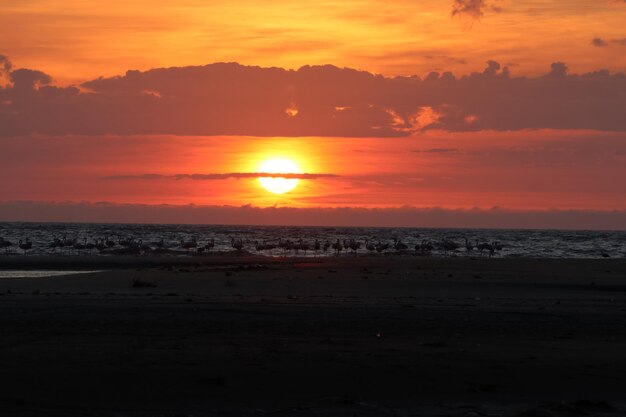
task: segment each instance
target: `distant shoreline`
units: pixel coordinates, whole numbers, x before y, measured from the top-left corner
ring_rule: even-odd
[[[50,269],[68,269],[77,270],[104,269],[108,270],[142,268],[185,267],[212,267],[245,265],[280,266],[291,266],[299,264],[342,265],[354,265],[374,263],[385,263],[403,265],[412,264],[427,267],[462,267],[470,265],[478,265],[485,267],[533,268],[580,265],[606,266],[611,265],[626,265],[626,258],[592,259],[566,258],[535,258],[525,257],[513,258],[463,257],[426,257],[409,254],[354,255],[346,254],[338,256],[302,257],[293,256],[281,257],[231,253],[212,253],[203,255],[185,256],[152,255],[140,256],[99,256],[77,255],[24,255],[4,256],[0,254],[0,270],[22,269],[27,270]]]
[[[66,221],[4,220],[0,220],[0,226],[18,224],[33,225],[37,224],[54,225],[123,226],[157,226],[180,227],[222,227],[226,228],[231,227],[256,228],[262,227],[275,228],[298,228],[309,229],[324,228],[343,229],[347,230],[351,229],[412,230],[430,230],[437,231],[441,230],[458,231],[512,231],[531,232],[535,231],[558,232],[612,232],[619,233],[626,232],[626,226],[621,229],[597,228],[545,228],[523,227],[463,227],[453,226],[449,227],[443,226],[393,226],[385,225],[381,226],[373,225],[350,225],[346,226],[342,225],[307,225],[285,224],[257,224],[235,223],[170,223],[148,222],[115,222],[93,221],[80,221],[76,222]]]

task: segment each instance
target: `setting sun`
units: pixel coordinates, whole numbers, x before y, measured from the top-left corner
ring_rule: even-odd
[[[279,194],[283,194],[293,190],[297,185],[300,179],[296,178],[269,177],[259,177],[259,182],[263,188],[272,193]],[[297,164],[291,160],[287,159],[273,159],[262,162],[259,172],[271,174],[296,174],[301,172]]]
[[[0,392],[1,415],[126,416],[220,414],[345,415],[498,415],[505,416],[626,415],[626,180],[626,136],[626,0],[78,0],[0,0],[0,313],[0,374],[11,380]]]

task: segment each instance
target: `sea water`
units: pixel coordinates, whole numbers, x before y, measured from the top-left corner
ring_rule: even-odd
[[[101,271],[69,271],[47,270],[0,270],[0,279],[34,278],[51,277],[71,275],[84,274],[97,272]]]
[[[188,251],[181,247],[181,242],[195,239],[200,247],[213,240],[215,245],[210,252],[233,252],[232,239],[242,240],[246,252],[271,256],[329,256],[335,254],[331,247],[326,254],[321,251],[286,251],[279,249],[256,251],[256,245],[263,242],[277,243],[279,239],[297,242],[301,239],[312,248],[316,239],[322,243],[349,240],[353,240],[361,244],[356,253],[348,249],[343,249],[340,256],[397,254],[418,255],[414,246],[424,242],[433,242],[435,247],[427,256],[490,256],[487,250],[481,254],[475,249],[467,252],[465,243],[466,239],[472,244],[500,242],[501,248],[492,255],[499,257],[566,258],[622,258],[626,256],[626,231],[581,231],[543,230],[395,228],[359,227],[315,227],[204,225],[114,224],[40,223],[0,223],[0,239],[11,242],[12,246],[0,250],[0,257],[23,253],[18,246],[19,240],[32,242],[32,249],[26,252],[34,256],[55,254],[59,256],[70,254],[80,254],[98,256],[112,256],[123,248],[118,242],[131,239],[142,244],[144,255],[157,252],[183,256],[197,252],[196,248]],[[55,248],[50,247],[55,239],[92,244],[104,239],[115,242],[115,246],[100,251],[96,249]],[[366,249],[366,241],[393,244],[394,240],[399,240],[409,247],[405,251],[397,251],[392,248],[382,253]],[[459,247],[453,251],[438,247],[443,240],[455,242]]]

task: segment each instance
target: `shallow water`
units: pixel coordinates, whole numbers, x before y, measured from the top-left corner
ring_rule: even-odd
[[[190,225],[91,224],[52,223],[0,223],[0,238],[9,241],[12,245],[0,251],[0,256],[23,253],[18,247],[19,241],[32,241],[32,249],[27,252],[35,256],[53,254],[63,255],[72,254],[111,255],[122,253],[124,249],[118,242],[132,238],[143,246],[142,252],[152,253],[156,250],[167,253],[184,255],[189,253],[181,247],[181,240],[187,241],[195,238],[201,246],[214,238],[215,246],[211,252],[232,252],[231,239],[242,239],[246,252],[271,256],[322,256],[322,252],[284,251],[280,249],[257,251],[254,244],[264,241],[277,243],[279,239],[297,241],[301,239],[312,247],[316,239],[321,242],[353,239],[362,244],[356,254],[370,253],[365,247],[366,241],[393,243],[393,239],[399,239],[409,247],[404,253],[415,254],[415,245],[425,241],[433,242],[435,248],[428,256],[481,256],[477,250],[469,252],[464,248],[466,238],[474,245],[478,242],[499,242],[503,248],[494,254],[498,257],[568,258],[622,258],[626,256],[626,231],[568,231],[544,230],[470,229],[383,228],[349,227],[236,226]],[[102,252],[94,248],[81,250],[73,247],[54,248],[50,247],[55,239],[75,240],[80,244],[95,244],[97,240],[108,238],[116,244]],[[437,247],[444,239],[458,244],[459,249],[448,251]],[[342,254],[346,256],[352,251],[343,249]],[[482,256],[488,256],[488,252],[484,252]]]
[[[32,278],[52,277],[61,276],[83,274],[98,272],[101,271],[67,271],[45,270],[8,270],[4,271],[0,270],[0,279]]]

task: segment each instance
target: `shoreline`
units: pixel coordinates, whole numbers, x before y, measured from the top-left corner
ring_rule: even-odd
[[[522,265],[537,263],[543,263],[547,265],[555,263],[626,264],[626,258],[575,258],[521,257],[495,257],[466,255],[462,256],[421,256],[415,253],[353,254],[342,254],[338,256],[266,256],[249,253],[225,252],[214,252],[209,254],[187,255],[145,255],[141,256],[127,255],[32,255],[13,254],[6,256],[0,255],[0,270],[11,269],[63,268],[68,267],[80,269],[89,268],[112,269],[121,269],[139,267],[154,268],[168,266],[190,266],[255,264],[269,265],[303,263],[348,263],[361,262],[365,264],[372,262],[411,262],[436,265],[472,262],[484,263]]]
[[[283,228],[291,228],[316,229],[323,228],[346,229],[371,229],[392,230],[396,229],[403,230],[434,230],[467,231],[517,231],[528,232],[537,231],[560,232],[614,232],[621,233],[626,232],[626,228],[618,229],[599,228],[597,229],[590,228],[586,229],[568,228],[543,228],[521,227],[440,227],[414,226],[375,226],[367,225],[347,226],[339,224],[335,225],[331,224],[310,225],[290,224],[265,224],[219,223],[161,223],[147,222],[143,223],[139,222],[80,222],[67,221],[9,220],[1,220],[0,225],[22,224],[27,225],[45,224],[46,225],[56,225],[115,226],[156,226],[179,227],[220,227],[229,228],[233,227],[254,228],[262,227]]]

